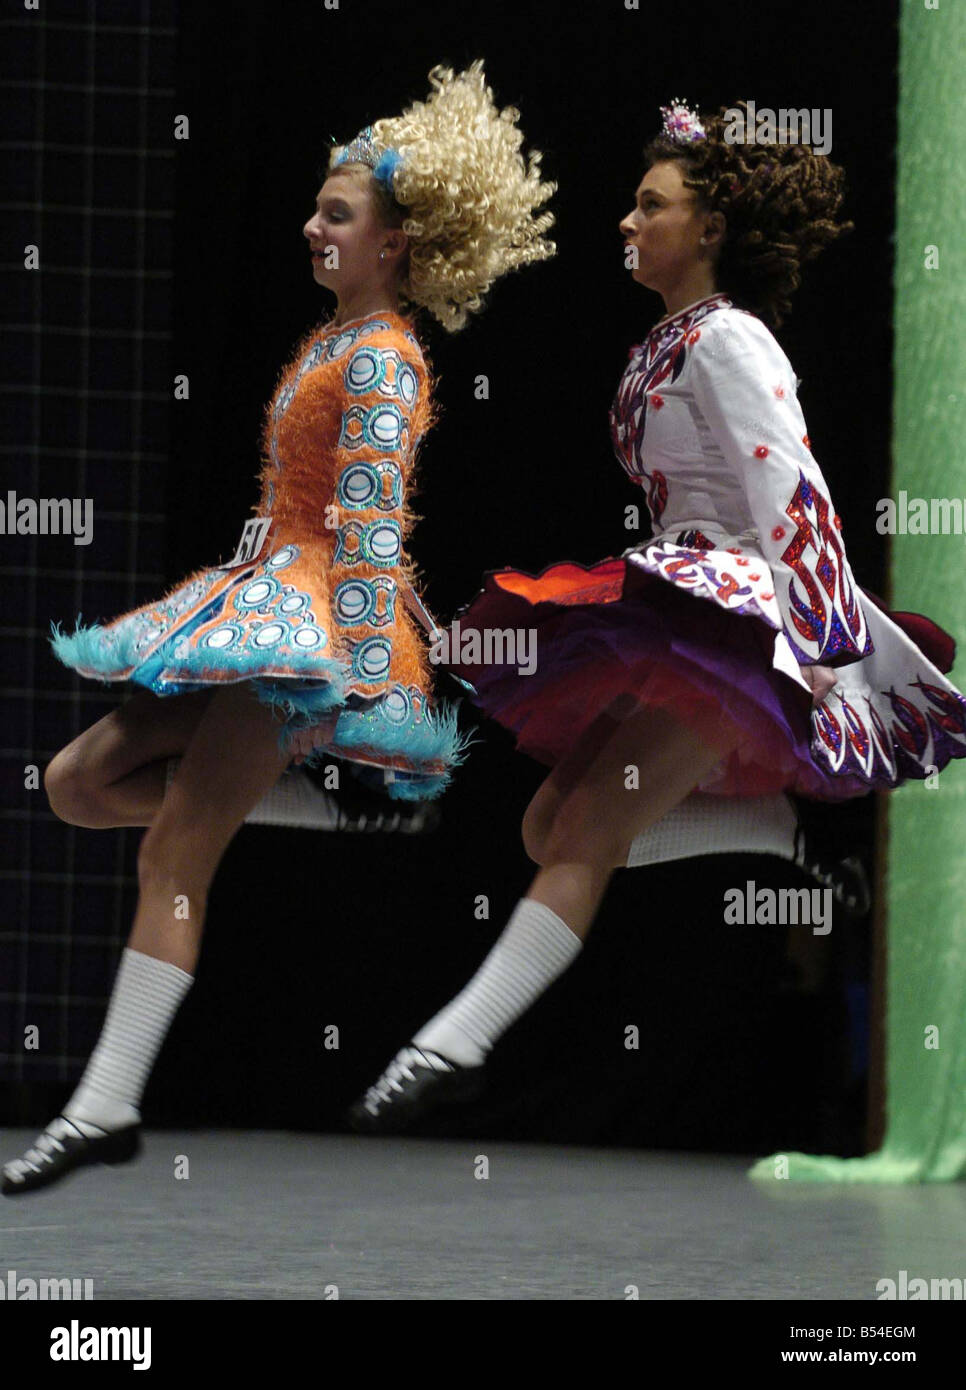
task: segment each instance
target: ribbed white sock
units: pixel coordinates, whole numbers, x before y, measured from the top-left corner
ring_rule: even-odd
[[[193,983],[193,976],[172,964],[125,947],[102,1031],[81,1081],[62,1113],[87,1134],[93,1133],[84,1124],[111,1131],[140,1121],[139,1105],[150,1071],[180,1004]]]
[[[584,943],[551,908],[525,897],[519,901],[506,926],[476,974],[463,990],[411,1039],[416,1046],[433,1050],[450,1060],[465,1065],[481,1064],[496,1041],[572,962]]]

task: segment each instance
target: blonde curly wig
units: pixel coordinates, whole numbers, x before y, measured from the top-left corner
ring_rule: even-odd
[[[410,239],[408,265],[399,291],[406,302],[424,308],[451,333],[465,327],[469,314],[482,309],[482,297],[498,277],[523,265],[555,255],[556,246],[542,236],[555,220],[552,213],[533,214],[556,191],[557,183],[540,181],[541,152],[531,151],[526,164],[520,150],[524,138],[516,123],[521,113],[510,105],[499,112],[484,76],[482,59],[461,73],[437,64],[428,75],[434,91],[425,102],[414,102],[400,116],[378,120],[372,124],[372,142],[378,153],[394,147],[402,158],[394,174],[392,196],[373,178],[372,187],[386,222],[400,226]],[[330,152],[329,169],[335,169],[344,145]]]

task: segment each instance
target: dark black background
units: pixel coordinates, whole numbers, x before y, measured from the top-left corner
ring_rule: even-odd
[[[659,105],[679,96],[706,110],[751,97],[758,106],[832,108],[834,160],[846,166],[854,231],[807,269],[790,318],[777,334],[796,370],[813,450],[828,479],[858,583],[886,595],[884,540],[875,533],[875,499],[887,492],[890,441],[897,6],[815,4],[798,13],[775,4],[559,7],[534,2],[453,6],[344,1],[343,6],[261,3],[181,6],[177,108],[190,117],[190,140],[178,146],[172,372],[188,373],[191,400],[172,405],[168,578],[229,555],[256,498],[261,413],[297,340],[333,306],[314,283],[302,228],[312,210],[329,133],[345,141],[366,124],[428,94],[427,72],[438,61],[459,68],[482,56],[499,105],[518,105],[528,145],[544,151],[543,175],[556,180],[557,258],[506,277],[491,293],[486,311],[458,336],[422,319],[443,415],[420,453],[418,523],[410,542],[429,606],[443,620],[474,595],[485,570],[511,564],[534,572],[559,559],[590,562],[625,549],[624,506],[642,500],[610,453],[606,414],[631,344],[641,340],[665,306],[627,276],[618,227],[642,173],[640,150],[660,126]],[[423,1132],[757,1152],[779,1147],[863,1152],[869,924],[838,918],[829,938],[812,938],[817,972],[809,983],[789,963],[785,928],[723,925],[722,892],[743,882],[792,887],[807,882],[776,859],[719,856],[617,874],[579,961],[506,1036],[492,1056],[490,1093],[474,1107],[427,1123]],[[535,872],[520,844],[520,817],[546,770],[516,754],[503,731],[489,725],[443,802],[442,826],[426,838],[340,835],[245,826],[228,850],[213,888],[197,981],[175,1023],[144,1100],[145,1122],[337,1127],[342,1109],[478,966]],[[805,808],[832,846],[871,854],[876,806],[871,796],[847,806]],[[640,1025],[640,1051],[624,1051],[626,1025]],[[473,397],[477,374],[489,376],[490,400]],[[489,895],[489,921],[474,919],[477,895]],[[324,1049],[323,1029],[338,1026],[340,1049]]]

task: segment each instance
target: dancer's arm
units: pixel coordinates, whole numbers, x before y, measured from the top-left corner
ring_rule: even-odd
[[[427,372],[417,346],[397,329],[384,329],[361,338],[345,358],[341,373],[345,394],[339,443],[335,492],[327,523],[336,528],[331,579],[333,614],[339,636],[347,643],[355,691],[363,695],[380,695],[390,679],[407,685],[419,676],[408,655],[398,648],[404,602],[402,589],[410,577],[402,547],[413,519],[406,503],[407,484],[419,439],[425,430],[429,412]]]
[[[862,659],[873,651],[860,598],[842,543],[837,519],[824,479],[810,451],[805,421],[797,398],[795,374],[782,348],[759,319],[740,312],[703,322],[699,340],[693,344],[690,371],[696,402],[747,499],[760,539],[760,546],[775,577],[775,595],[791,650],[800,666],[839,666]]]

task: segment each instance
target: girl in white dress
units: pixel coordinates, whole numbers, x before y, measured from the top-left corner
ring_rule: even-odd
[[[772,332],[786,316],[803,265],[852,225],[838,221],[843,171],[802,143],[774,143],[734,142],[733,107],[706,118],[677,102],[663,108],[664,130],[648,145],[633,207],[620,223],[632,279],[661,294],[667,313],[631,353],[610,414],[616,458],[644,493],[653,524],[652,540],[589,567],[562,561],[537,575],[506,569],[487,573],[483,589],[446,634],[449,667],[475,685],[477,705],[515,735],[517,748],[552,768],[523,818],[523,843],[540,870],[483,965],[463,991],[420,1030],[349,1113],[357,1129],[401,1130],[432,1105],[478,1094],[487,1053],[512,1022],[568,967],[582,946],[614,869],[626,865],[631,842],[694,792],[733,798],[785,793],[830,802],[893,789],[909,778],[924,778],[966,754],[966,698],[946,679],[955,651],[951,637],[922,615],[891,612],[855,583],[845,552],[840,521],[810,443],[791,364]],[[494,660],[492,633],[536,632],[537,670],[522,674],[519,653]]]

